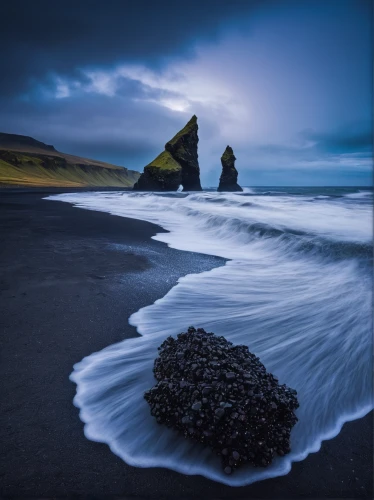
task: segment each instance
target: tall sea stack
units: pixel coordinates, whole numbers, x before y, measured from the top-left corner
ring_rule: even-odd
[[[238,176],[238,172],[235,167],[235,163],[236,157],[234,156],[233,149],[229,146],[227,146],[221,158],[222,168],[222,172],[220,177],[219,186],[217,191],[222,192],[226,192],[243,191],[243,189],[238,185],[237,180]]]
[[[138,181],[134,186],[134,190],[151,191],[170,191],[177,190],[181,184],[184,191],[201,191],[200,174],[197,149],[198,145],[198,132],[197,117],[194,115],[182,130],[177,133],[171,140],[166,143],[165,150],[150,163],[146,166]]]

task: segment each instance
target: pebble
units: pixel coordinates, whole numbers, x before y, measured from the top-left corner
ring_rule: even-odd
[[[201,402],[197,402],[193,404],[191,408],[193,409],[191,410],[198,411],[201,409],[202,405],[202,403]]]

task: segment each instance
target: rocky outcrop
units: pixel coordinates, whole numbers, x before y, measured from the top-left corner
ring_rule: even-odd
[[[200,170],[198,162],[198,155],[197,151],[198,145],[198,129],[197,118],[195,114],[182,130],[175,135],[173,139],[168,142],[165,146],[166,151],[170,152],[171,156],[182,166],[182,177],[181,182],[184,191],[202,191],[200,180]]]
[[[151,191],[172,191],[177,190],[181,184],[184,191],[201,191],[200,174],[197,149],[198,145],[198,132],[197,117],[194,115],[184,128],[175,135],[171,140],[166,143],[164,151],[148,165],[144,167],[144,171],[138,181],[134,186],[134,190]]]
[[[154,365],[154,373],[157,384],[143,395],[151,408],[151,415],[155,417],[158,423],[175,429],[188,438],[211,448],[213,452],[221,457],[222,465],[225,473],[229,474],[242,465],[269,466],[277,455],[282,456],[290,451],[290,433],[297,420],[294,412],[299,406],[295,390],[279,383],[277,378],[267,371],[265,367],[255,355],[251,353],[246,345],[234,345],[223,337],[206,332],[201,328],[190,327],[186,333],[179,334],[177,338],[168,337],[159,348],[159,353]]]
[[[238,172],[235,167],[235,163],[236,157],[234,156],[233,149],[229,146],[227,146],[226,149],[221,158],[222,168],[222,172],[220,178],[218,190],[216,191],[225,192],[232,191],[230,192],[239,191],[243,191],[243,189],[239,186],[237,182],[238,176]]]
[[[137,182],[134,186],[134,190],[147,191],[174,191],[178,189],[181,183],[182,176],[181,172],[182,170],[180,164],[174,160],[174,159],[168,151],[164,151],[148,165],[144,169],[144,171]]]

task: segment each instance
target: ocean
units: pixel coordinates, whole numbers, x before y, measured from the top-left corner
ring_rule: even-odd
[[[369,188],[340,187],[298,188],[265,187],[261,188],[244,188],[244,193],[218,193],[211,190],[195,193],[90,192],[53,195],[48,198],[67,202],[79,207],[152,222],[169,231],[153,237],[174,248],[219,256],[227,259],[226,264],[209,271],[185,276],[162,298],[132,315],[128,320],[142,336],[112,345],[97,353],[91,353],[74,367],[70,378],[78,385],[74,404],[79,407],[87,438],[108,444],[113,452],[132,465],[142,467],[165,467],[187,474],[199,474],[216,481],[237,486],[289,473],[293,461],[299,461],[319,450],[322,441],[336,436],[345,422],[362,417],[373,408],[372,362],[373,195]],[[189,442],[172,430],[159,426],[151,415],[142,393],[155,384],[152,369],[158,346],[169,335],[175,336],[192,324],[223,336],[237,344],[246,344],[280,381],[297,390],[300,406],[296,413],[299,419],[291,434],[291,452],[284,457],[278,457],[269,468],[243,467],[229,477],[222,472],[219,458],[198,444]]]

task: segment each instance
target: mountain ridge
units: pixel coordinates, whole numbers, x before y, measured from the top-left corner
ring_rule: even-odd
[[[0,186],[87,187],[132,187],[140,176],[139,172],[97,160],[89,159],[64,153],[57,151],[53,145],[48,145],[29,136],[4,133],[0,132]]]

